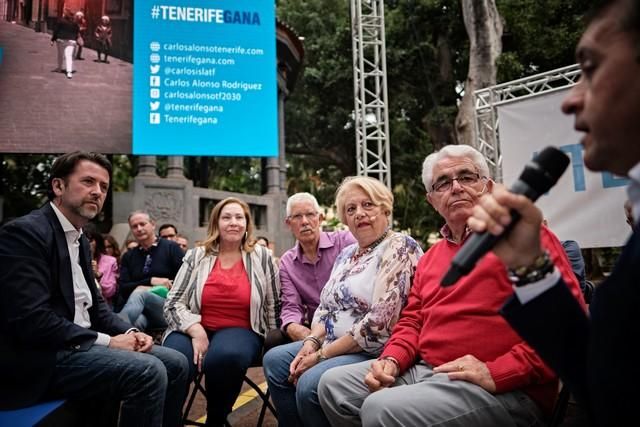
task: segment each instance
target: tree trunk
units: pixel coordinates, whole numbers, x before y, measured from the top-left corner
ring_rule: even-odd
[[[469,72],[464,87],[464,95],[460,105],[456,121],[456,135],[458,143],[470,145],[477,148],[477,139],[474,121],[474,91],[496,84],[496,61],[502,50],[502,44],[501,40],[503,25],[494,0],[462,0],[463,15],[466,31],[469,37],[470,43]]]

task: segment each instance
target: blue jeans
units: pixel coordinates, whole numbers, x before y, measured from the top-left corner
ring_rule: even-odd
[[[207,331],[209,342],[209,347],[203,362],[203,368],[207,398],[207,426],[223,426],[241,389],[245,374],[252,363],[259,360],[263,344],[263,338],[251,330],[243,328],[227,328],[215,332]],[[193,361],[194,356],[191,337],[183,333],[174,331],[167,336],[163,345],[177,350],[186,356],[189,362],[189,376],[191,380],[195,377],[197,368]]]
[[[64,350],[57,353],[56,368],[47,393],[47,398],[66,398],[75,400],[98,399],[116,401],[122,401],[119,426],[181,426],[182,407],[186,396],[187,387],[188,363],[183,355],[173,350],[154,345],[149,353],[142,353],[116,349],[94,345],[86,351],[74,351]]]
[[[288,381],[289,369],[291,363],[302,346],[303,342],[299,341],[275,347],[267,352],[263,360],[263,367],[272,399],[278,414],[278,423],[279,427],[312,426],[326,426],[330,425],[320,406],[317,392],[318,384],[323,373],[333,367],[351,364],[371,359],[371,355],[363,352],[332,357],[314,366],[300,376],[296,387]],[[302,418],[300,414],[304,414],[304,423]]]
[[[166,299],[148,291],[148,289],[136,289],[131,294],[119,314],[122,319],[143,331],[151,329],[164,329],[168,326],[164,318],[163,307]]]

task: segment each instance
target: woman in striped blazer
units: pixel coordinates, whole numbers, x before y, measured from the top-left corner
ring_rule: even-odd
[[[253,235],[253,225],[249,207],[245,202],[235,198],[226,198],[218,203],[211,213],[207,238],[199,245],[187,252],[164,305],[164,312],[168,325],[163,345],[181,351],[191,362],[190,374],[192,379],[199,372],[204,372],[207,395],[207,426],[223,426],[241,389],[244,376],[249,366],[260,359],[265,338],[268,331],[276,328],[280,309],[280,288],[277,265],[268,249],[256,244]]]

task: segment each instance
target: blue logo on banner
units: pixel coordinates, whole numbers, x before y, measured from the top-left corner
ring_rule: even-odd
[[[235,1],[225,0],[152,0],[134,2],[134,68],[133,119],[133,154],[146,155],[268,156],[278,156],[275,8],[274,1],[254,0]]]
[[[557,147],[570,156],[572,167],[572,177],[575,192],[581,192],[586,191],[585,165],[583,159],[583,151],[584,149],[581,144],[569,144]],[[629,179],[624,177],[618,177],[609,172],[601,172],[602,187],[606,189],[608,188],[623,187],[629,185]],[[538,154],[535,151],[534,157]]]

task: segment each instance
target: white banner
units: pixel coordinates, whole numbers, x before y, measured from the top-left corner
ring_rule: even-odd
[[[567,170],[556,185],[547,194],[540,197],[536,204],[541,208],[549,226],[561,240],[576,240],[582,248],[622,246],[631,232],[630,226],[626,225],[623,204],[627,197],[626,188],[628,180],[608,173],[592,172],[585,168],[582,158],[583,151],[579,141],[581,135],[573,129],[573,116],[565,116],[559,108],[567,90],[563,90],[507,104],[498,108],[500,144],[503,161],[503,180],[507,186],[511,185],[519,176],[524,166],[534,155],[545,147],[551,145],[559,148],[569,155],[571,162]]]

